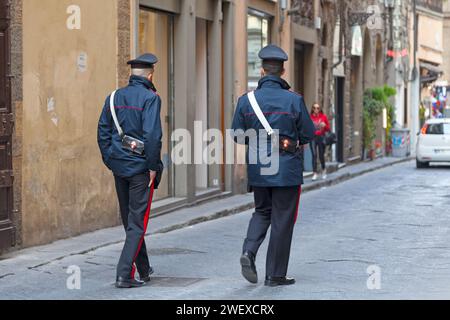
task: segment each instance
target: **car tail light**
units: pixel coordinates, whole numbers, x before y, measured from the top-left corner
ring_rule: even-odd
[[[421,130],[421,134],[426,135],[427,134],[428,124],[424,124],[424,125]]]

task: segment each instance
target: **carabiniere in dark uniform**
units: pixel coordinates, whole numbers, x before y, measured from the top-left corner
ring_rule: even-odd
[[[275,146],[280,149],[278,173],[270,175],[261,175],[261,169],[264,165],[258,160],[256,164],[247,164],[248,182],[254,192],[255,211],[250,221],[241,259],[242,274],[250,283],[257,283],[258,279],[255,263],[256,256],[270,225],[271,232],[267,255],[265,285],[269,286],[288,285],[296,283],[294,279],[286,277],[287,273],[292,238],[294,226],[297,219],[301,189],[303,182],[303,145],[307,144],[313,139],[315,129],[305,105],[303,97],[291,91],[288,83],[280,77],[284,74],[284,62],[288,60],[287,54],[280,48],[271,44],[260,51],[259,56],[263,61],[262,77],[257,88],[254,93],[259,106],[271,127],[279,130],[279,144]],[[232,126],[233,130],[241,129],[245,131],[251,129],[257,130],[258,138],[263,125],[255,113],[250,102],[248,93],[239,99]],[[235,135],[235,141],[239,141]]]
[[[126,238],[117,268],[116,287],[123,288],[138,287],[149,281],[154,269],[150,266],[144,237],[146,232],[154,189],[158,187],[163,169],[163,165],[160,159],[162,134],[160,117],[161,101],[152,82],[154,67],[158,60],[153,54],[146,54],[136,59],[128,62],[132,69],[132,74],[127,87],[118,90],[106,99],[100,118],[98,126],[98,143],[104,163],[114,174],[122,221],[126,232]],[[135,279],[136,267],[141,280]],[[114,113],[119,126],[115,125]],[[141,72],[146,75],[137,75]]]

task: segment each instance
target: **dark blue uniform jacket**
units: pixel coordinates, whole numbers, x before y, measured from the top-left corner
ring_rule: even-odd
[[[143,141],[145,145],[145,156],[137,155],[122,148],[122,142],[114,123],[110,110],[109,95],[106,100],[100,118],[98,126],[98,143],[104,163],[116,175],[120,177],[130,177],[150,171],[162,172],[163,167],[160,158],[162,133],[160,116],[161,104],[161,98],[156,94],[156,90],[152,83],[145,78],[136,76],[131,76],[128,86],[117,91],[115,97],[114,105],[118,120],[125,134]]]
[[[259,85],[255,93],[256,98],[266,118],[273,129],[278,129],[280,136],[287,136],[295,141],[299,141],[301,145],[308,144],[314,137],[315,128],[307,109],[303,97],[293,92],[289,91],[290,87],[287,82],[279,77],[273,76],[266,76],[259,81]],[[259,157],[257,163],[253,164],[248,164],[248,180],[250,186],[259,187],[280,187],[297,186],[303,184],[303,153],[302,148],[295,154],[283,152],[280,152],[279,163],[279,169],[276,174],[268,175],[261,175],[261,167],[270,167],[270,165],[261,164]],[[241,130],[256,129],[259,137],[259,130],[264,129],[252,108],[247,95],[244,95],[239,99],[232,126],[232,130],[243,129]]]

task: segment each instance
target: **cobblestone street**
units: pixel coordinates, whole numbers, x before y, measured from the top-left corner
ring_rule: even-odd
[[[181,299],[419,299],[450,299],[450,219],[449,215],[450,195],[450,171],[448,167],[435,167],[418,171],[412,162],[406,162],[359,177],[334,186],[306,193],[302,197],[300,208],[300,220],[296,227],[293,243],[289,274],[297,279],[297,285],[274,289],[263,286],[266,240],[256,260],[260,279],[259,285],[249,285],[240,275],[239,256],[251,211],[211,221],[163,234],[150,235],[146,238],[152,263],[156,271],[150,284],[140,289],[122,290],[114,288],[115,267],[123,243],[114,244],[39,265],[23,264],[24,260],[31,260],[27,254],[0,261],[0,298],[5,299]],[[81,268],[81,290],[67,290],[67,268],[73,264]],[[371,266],[380,267],[380,290],[368,290],[367,283],[369,276],[367,270]]]

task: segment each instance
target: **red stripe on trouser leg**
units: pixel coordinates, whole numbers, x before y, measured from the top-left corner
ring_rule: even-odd
[[[149,218],[151,209],[152,201],[154,190],[154,184],[153,182],[150,188],[150,192],[148,204],[144,218],[144,228],[143,233],[140,239],[138,247],[132,263],[131,279],[134,279],[136,270],[135,262],[138,255],[141,249],[144,239],[148,225]]]
[[[298,197],[297,201],[296,210],[294,224],[297,222],[299,211],[299,207],[301,194],[302,188],[303,187],[299,186]]]

